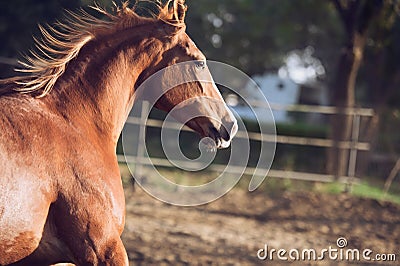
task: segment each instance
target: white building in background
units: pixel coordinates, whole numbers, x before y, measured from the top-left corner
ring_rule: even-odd
[[[300,86],[289,78],[282,78],[277,75],[268,74],[262,76],[258,75],[251,78],[257,83],[249,82],[241,92],[242,98],[252,101],[259,101],[256,91],[259,87],[267,100],[270,103],[282,105],[290,105],[298,103],[300,92]],[[249,106],[239,105],[232,107],[238,114],[240,116],[245,119],[254,119],[254,115]],[[290,123],[291,120],[286,111],[276,110],[272,110],[275,122],[282,123]],[[267,121],[263,121],[263,117],[259,117],[260,122],[269,122]],[[254,108],[262,109],[262,107],[251,107]],[[261,109],[259,113],[262,113]]]
[[[299,104],[316,105],[328,105],[328,97],[326,87],[316,81],[309,82],[302,84],[296,83],[290,78],[272,74],[267,74],[263,75],[257,75],[252,78],[256,84],[249,82],[240,92],[240,98],[252,101],[260,101],[260,100],[256,91],[258,86],[267,100],[269,104],[282,106]],[[233,105],[233,108],[242,119],[255,120],[255,115],[248,105]],[[293,116],[288,112],[284,110],[277,110],[271,109],[276,123],[293,123]],[[321,122],[322,116],[319,114],[307,113],[309,114],[302,114],[303,120],[313,123],[317,123]],[[262,116],[259,117],[260,122],[268,122],[269,116],[266,116],[264,121]],[[256,113],[263,113],[262,107],[251,107],[260,109]],[[230,99],[226,99],[229,105]]]

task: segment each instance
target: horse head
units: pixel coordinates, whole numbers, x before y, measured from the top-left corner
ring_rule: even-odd
[[[164,1],[164,6],[160,3],[157,19],[159,24],[155,34],[164,41],[164,47],[158,56],[143,73],[142,80],[146,79],[157,72],[159,76],[159,83],[152,86],[151,90],[146,90],[147,94],[157,95],[154,106],[159,109],[170,112],[172,117],[186,125],[204,137],[210,138],[214,141],[213,145],[217,148],[225,148],[229,146],[232,138],[236,134],[238,126],[235,118],[225,103],[212,77],[204,55],[197,47],[185,31],[184,17],[187,8],[182,0]],[[135,7],[135,12],[142,15],[147,13],[154,17],[152,9],[141,6],[139,0]]]

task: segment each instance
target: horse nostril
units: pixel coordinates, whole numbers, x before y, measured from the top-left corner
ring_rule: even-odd
[[[226,128],[224,128],[226,127],[222,125],[221,127],[220,134],[223,140],[228,141],[230,140],[230,135]]]
[[[231,140],[232,137],[236,134],[238,129],[238,125],[237,125],[236,121],[233,121],[221,126],[221,135],[224,140],[227,141]]]
[[[213,134],[216,139],[221,137],[221,135],[219,131],[213,126],[211,127],[210,128],[210,132]]]

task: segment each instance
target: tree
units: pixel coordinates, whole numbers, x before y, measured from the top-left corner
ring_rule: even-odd
[[[341,32],[334,9],[326,1],[310,0],[295,1],[287,0],[275,1],[253,0],[199,0],[197,1],[186,1],[189,7],[186,21],[188,26],[188,32],[209,59],[225,62],[241,69],[250,75],[276,71],[280,68],[287,53],[295,49],[303,49],[312,45],[315,49],[315,54],[328,69],[335,55],[335,48],[340,44],[336,41],[341,40]]]
[[[364,132],[364,139],[371,142],[374,152],[384,153],[393,156],[393,161],[400,152],[400,138],[397,133],[398,125],[400,125],[399,107],[400,97],[400,60],[400,52],[398,48],[400,45],[400,2],[398,2],[397,7],[389,1],[385,1],[383,10],[375,23],[371,27],[369,40],[365,52],[365,56],[364,67],[360,69],[360,74],[363,78],[359,80],[359,84],[363,89],[363,93],[359,95],[360,100],[366,104],[373,107],[375,111],[375,115]],[[371,152],[367,153],[362,153],[362,163],[359,167],[359,173],[362,175],[366,173],[371,157]],[[382,173],[383,176],[388,173]]]
[[[336,77],[332,85],[332,96],[333,104],[339,108],[355,107],[355,91],[356,79],[364,56],[364,52],[371,24],[377,23],[377,18],[386,19],[380,16],[385,8],[389,8],[389,1],[379,0],[352,0],[346,1],[336,0],[332,0],[341,19],[345,33],[345,37],[341,55],[338,63]],[[328,167],[328,171],[333,173],[338,177],[346,175],[346,171],[348,159],[348,150],[338,148],[338,141],[346,141],[350,139],[352,120],[352,116],[338,114],[333,117],[332,124],[332,137],[336,145],[331,149]]]

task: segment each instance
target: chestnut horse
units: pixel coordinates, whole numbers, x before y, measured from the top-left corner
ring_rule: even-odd
[[[70,13],[68,21],[45,29],[41,27],[42,40],[37,42],[37,48],[27,60],[22,70],[27,74],[0,81],[0,265],[48,265],[58,263],[73,263],[79,265],[128,265],[128,257],[120,237],[125,223],[125,200],[115,151],[117,142],[128,113],[135,101],[135,89],[156,71],[180,62],[195,60],[207,71],[204,56],[185,32],[184,18],[186,7],[183,0],[164,0],[155,2],[151,9],[137,2],[132,10],[125,3],[112,14],[95,7],[106,18],[100,19],[85,13]],[[204,116],[195,118],[188,125],[203,136],[213,138],[219,147],[225,147],[237,130],[236,120],[226,106],[211,101],[200,108]],[[214,83],[190,82],[173,88],[164,94],[156,103],[156,107],[168,111],[186,99],[204,96],[224,102]],[[151,17],[139,16],[140,12],[151,14]],[[217,113],[219,121],[212,119]],[[199,64],[193,63],[193,69]]]

